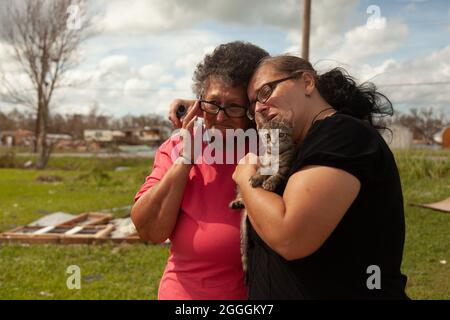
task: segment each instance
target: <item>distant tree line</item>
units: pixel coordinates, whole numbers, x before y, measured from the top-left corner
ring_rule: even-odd
[[[410,129],[412,132],[414,139],[423,140],[427,144],[435,144],[436,142],[434,136],[444,128],[450,126],[450,117],[442,111],[439,111],[433,108],[412,108],[406,113],[398,113],[391,121],[391,123],[400,124]]]
[[[48,133],[58,133],[69,134],[76,139],[82,139],[84,130],[89,129],[104,129],[121,130],[135,128],[141,128],[148,127],[152,129],[157,129],[161,132],[163,136],[168,137],[172,129],[170,122],[160,115],[153,114],[134,116],[136,115],[127,115],[120,117],[116,117],[100,114],[97,107],[92,107],[88,114],[80,114],[76,113],[70,114],[64,114],[54,113],[50,115],[49,120]],[[36,113],[26,111],[22,112],[17,109],[7,112],[0,112],[0,131],[23,129],[31,131],[35,131],[36,117]]]
[[[79,114],[75,113],[62,115],[57,113],[52,114],[49,119],[49,133],[64,133],[72,135],[75,139],[82,139],[84,130],[89,129],[106,129],[121,130],[133,128],[142,128],[147,127],[160,130],[166,139],[169,135],[173,128],[169,121],[159,115],[153,114],[134,116],[136,115],[127,115],[120,117],[115,117],[102,114],[99,111],[97,105],[93,104],[88,114]],[[448,115],[431,108],[414,109],[414,108],[405,113],[397,112],[394,117],[387,119],[383,119],[382,123],[388,127],[393,124],[400,124],[408,128],[412,131],[414,139],[423,140],[429,144],[434,144],[434,135],[444,128],[450,125]],[[23,129],[34,131],[36,122],[35,113],[25,111],[21,112],[14,108],[12,111],[5,113],[0,111],[0,131],[7,130]]]

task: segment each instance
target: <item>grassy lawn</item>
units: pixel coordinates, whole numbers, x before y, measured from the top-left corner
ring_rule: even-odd
[[[167,257],[167,246],[137,245],[66,246],[54,245],[0,245],[0,299],[155,299],[159,282]],[[126,206],[132,204],[132,198],[151,168],[151,159],[63,158],[52,158],[47,170],[41,171],[18,169],[0,169],[0,232],[35,220],[50,212],[60,211],[76,213]],[[450,195],[450,151],[397,151],[396,156],[401,174],[405,201],[407,232],[403,271],[408,277],[407,294],[414,299],[450,299],[450,214],[410,206],[407,204],[437,201]],[[66,285],[66,268],[71,265],[79,265],[82,274],[81,290],[69,290]],[[62,181],[49,183],[38,182],[37,177],[50,175],[61,177]],[[128,210],[115,210],[114,214],[122,217]],[[130,168],[124,171],[115,171],[116,166],[125,166]],[[15,162],[23,163],[29,159],[19,158]],[[441,264],[441,260],[446,260],[448,264]]]
[[[140,244],[115,246],[111,245],[91,246],[75,245],[68,246],[50,245],[0,245],[0,299],[155,299],[159,282],[167,257],[167,247]],[[107,159],[85,158],[53,158],[49,164],[49,169],[44,171],[13,169],[0,169],[0,231],[4,231],[37,219],[50,212],[60,211],[75,213],[122,207],[132,204],[133,197],[151,168],[152,159]],[[82,277],[81,290],[69,290],[66,285],[66,268],[71,265],[79,265]],[[36,180],[39,176],[60,176],[63,181],[51,183],[43,183]],[[125,209],[111,212],[120,217],[129,212]],[[126,166],[130,168],[125,171],[115,171],[116,166]],[[18,159],[19,163],[29,159]]]
[[[402,270],[408,276],[407,293],[412,299],[450,299],[450,214],[412,206],[408,204],[428,203],[442,200],[450,196],[450,150],[446,151],[423,151],[397,152],[396,157],[401,175],[405,205],[406,223],[406,235],[405,250]],[[443,260],[447,261],[446,265],[439,262]]]

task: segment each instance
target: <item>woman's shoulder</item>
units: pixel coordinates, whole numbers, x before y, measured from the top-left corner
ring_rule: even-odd
[[[358,166],[370,166],[377,162],[381,155],[382,143],[380,143],[380,136],[374,127],[369,123],[348,115],[337,112],[333,115],[324,119],[318,121],[312,126],[299,151],[298,160],[300,165],[324,165],[342,168],[353,173]]]
[[[334,114],[324,119],[316,121],[312,126],[305,142],[307,144],[325,140],[330,144],[337,142],[340,144],[345,141],[350,142],[355,146],[363,146],[370,142],[377,144],[380,142],[381,135],[378,132],[376,128],[367,121],[362,120],[347,114],[337,112]]]
[[[342,132],[356,133],[373,135],[377,133],[377,131],[368,121],[362,120],[350,115],[341,112],[337,112],[331,116],[316,122],[317,126],[314,127],[320,129],[319,131],[325,130],[334,130]]]

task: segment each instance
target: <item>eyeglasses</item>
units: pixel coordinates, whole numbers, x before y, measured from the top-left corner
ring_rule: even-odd
[[[289,80],[299,78],[304,71],[307,71],[305,70],[298,70],[294,72],[294,73],[287,77],[273,81],[267,83],[262,86],[258,91],[256,95],[256,99],[257,100],[253,101],[252,105],[257,101],[263,104],[268,100],[279,83]]]
[[[241,118],[246,116],[247,112],[247,107],[235,104],[226,105],[222,106],[217,103],[213,101],[199,100],[200,102],[200,109],[205,112],[210,114],[217,115],[222,109],[226,115],[231,118]]]

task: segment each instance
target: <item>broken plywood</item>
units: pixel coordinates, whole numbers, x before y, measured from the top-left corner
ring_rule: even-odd
[[[77,216],[63,212],[54,212],[56,213],[49,214],[29,224],[29,226],[55,226],[64,223],[73,219]]]
[[[87,212],[89,213],[84,213],[74,217],[73,219],[64,222],[65,225],[77,224],[78,225],[95,225],[104,224],[113,219],[113,215],[111,214],[100,213],[94,212]]]
[[[113,214],[90,212],[71,217],[63,215],[50,215],[36,221],[26,226],[22,226],[0,234],[0,242],[46,243],[77,244],[93,244],[111,241],[115,243],[134,243],[143,242],[139,237],[130,219],[113,219]],[[64,222],[54,225],[45,225],[55,221]]]
[[[448,198],[438,202],[427,204],[420,204],[414,205],[420,207],[427,208],[444,212],[450,213],[450,197]]]

